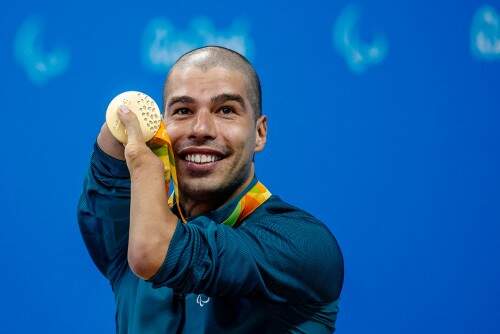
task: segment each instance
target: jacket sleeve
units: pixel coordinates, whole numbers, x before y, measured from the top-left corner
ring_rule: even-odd
[[[113,283],[116,281],[127,264],[127,255],[130,203],[130,176],[125,162],[114,158],[108,155],[95,143],[90,165],[83,183],[83,188],[77,208],[77,215],[80,231],[88,251],[93,261],[101,273]]]
[[[222,224],[218,224],[203,215],[186,224],[178,223],[163,264],[155,275],[149,279],[155,287],[167,286],[185,293],[201,293],[211,296],[255,297],[277,302],[310,302],[327,303],[338,299],[343,281],[343,258],[339,247],[333,235],[322,223],[302,217],[266,217],[257,222],[248,222],[235,229]]]

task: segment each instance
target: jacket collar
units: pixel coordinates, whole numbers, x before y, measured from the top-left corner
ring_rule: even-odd
[[[258,181],[258,180],[255,174],[254,175],[251,182],[236,196],[228,202],[222,206],[214,210],[207,213],[202,214],[187,218],[187,222],[188,222],[201,216],[205,216],[211,220],[215,221],[217,223],[222,223],[234,210],[241,199]],[[171,210],[179,217],[177,206],[174,206]]]

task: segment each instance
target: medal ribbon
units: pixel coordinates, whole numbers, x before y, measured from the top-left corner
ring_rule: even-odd
[[[154,154],[158,156],[163,163],[164,169],[165,188],[167,193],[169,192],[170,179],[173,181],[174,189],[174,193],[179,194],[177,174],[171,141],[166,130],[163,120],[160,123],[160,127],[151,140],[147,142],[148,146],[150,147]],[[177,195],[176,201],[176,205],[182,221],[185,223],[186,219],[183,215],[181,210],[179,197]],[[173,207],[173,201],[168,201],[170,207]]]

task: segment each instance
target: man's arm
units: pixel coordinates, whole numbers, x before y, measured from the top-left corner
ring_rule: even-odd
[[[211,296],[255,297],[276,302],[305,303],[328,303],[338,299],[343,282],[343,258],[337,242],[326,226],[313,218],[292,214],[288,215],[263,215],[260,219],[246,222],[236,229],[215,222],[202,215],[186,224],[179,223],[170,244],[166,258],[159,270],[150,280],[155,287],[167,286],[185,293],[201,293]],[[272,204],[264,204],[259,210],[273,210]]]
[[[120,151],[123,158],[123,146],[112,137],[107,127],[103,125],[93,152],[89,169],[83,184],[83,190],[78,204],[77,215],[81,233],[92,259],[100,271],[113,283],[127,264],[126,259],[129,223],[130,201],[130,177],[125,161],[119,159]]]
[[[105,122],[101,127],[100,133],[97,138],[97,143],[99,147],[103,152],[112,157],[123,162],[125,162],[124,146],[120,142],[114,138]]]
[[[146,145],[136,115],[123,106],[117,114],[127,130],[127,142],[124,153],[131,178],[131,191],[130,224],[128,251],[128,262],[131,269],[137,276],[146,279],[152,276],[161,265],[166,254],[177,223],[178,219],[170,210],[167,204],[168,200],[165,184],[163,163]]]

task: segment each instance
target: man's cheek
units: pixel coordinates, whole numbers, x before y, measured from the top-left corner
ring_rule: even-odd
[[[173,142],[174,138],[178,138],[182,133],[182,126],[173,120],[171,118],[168,122],[165,118],[164,120],[167,132]]]

